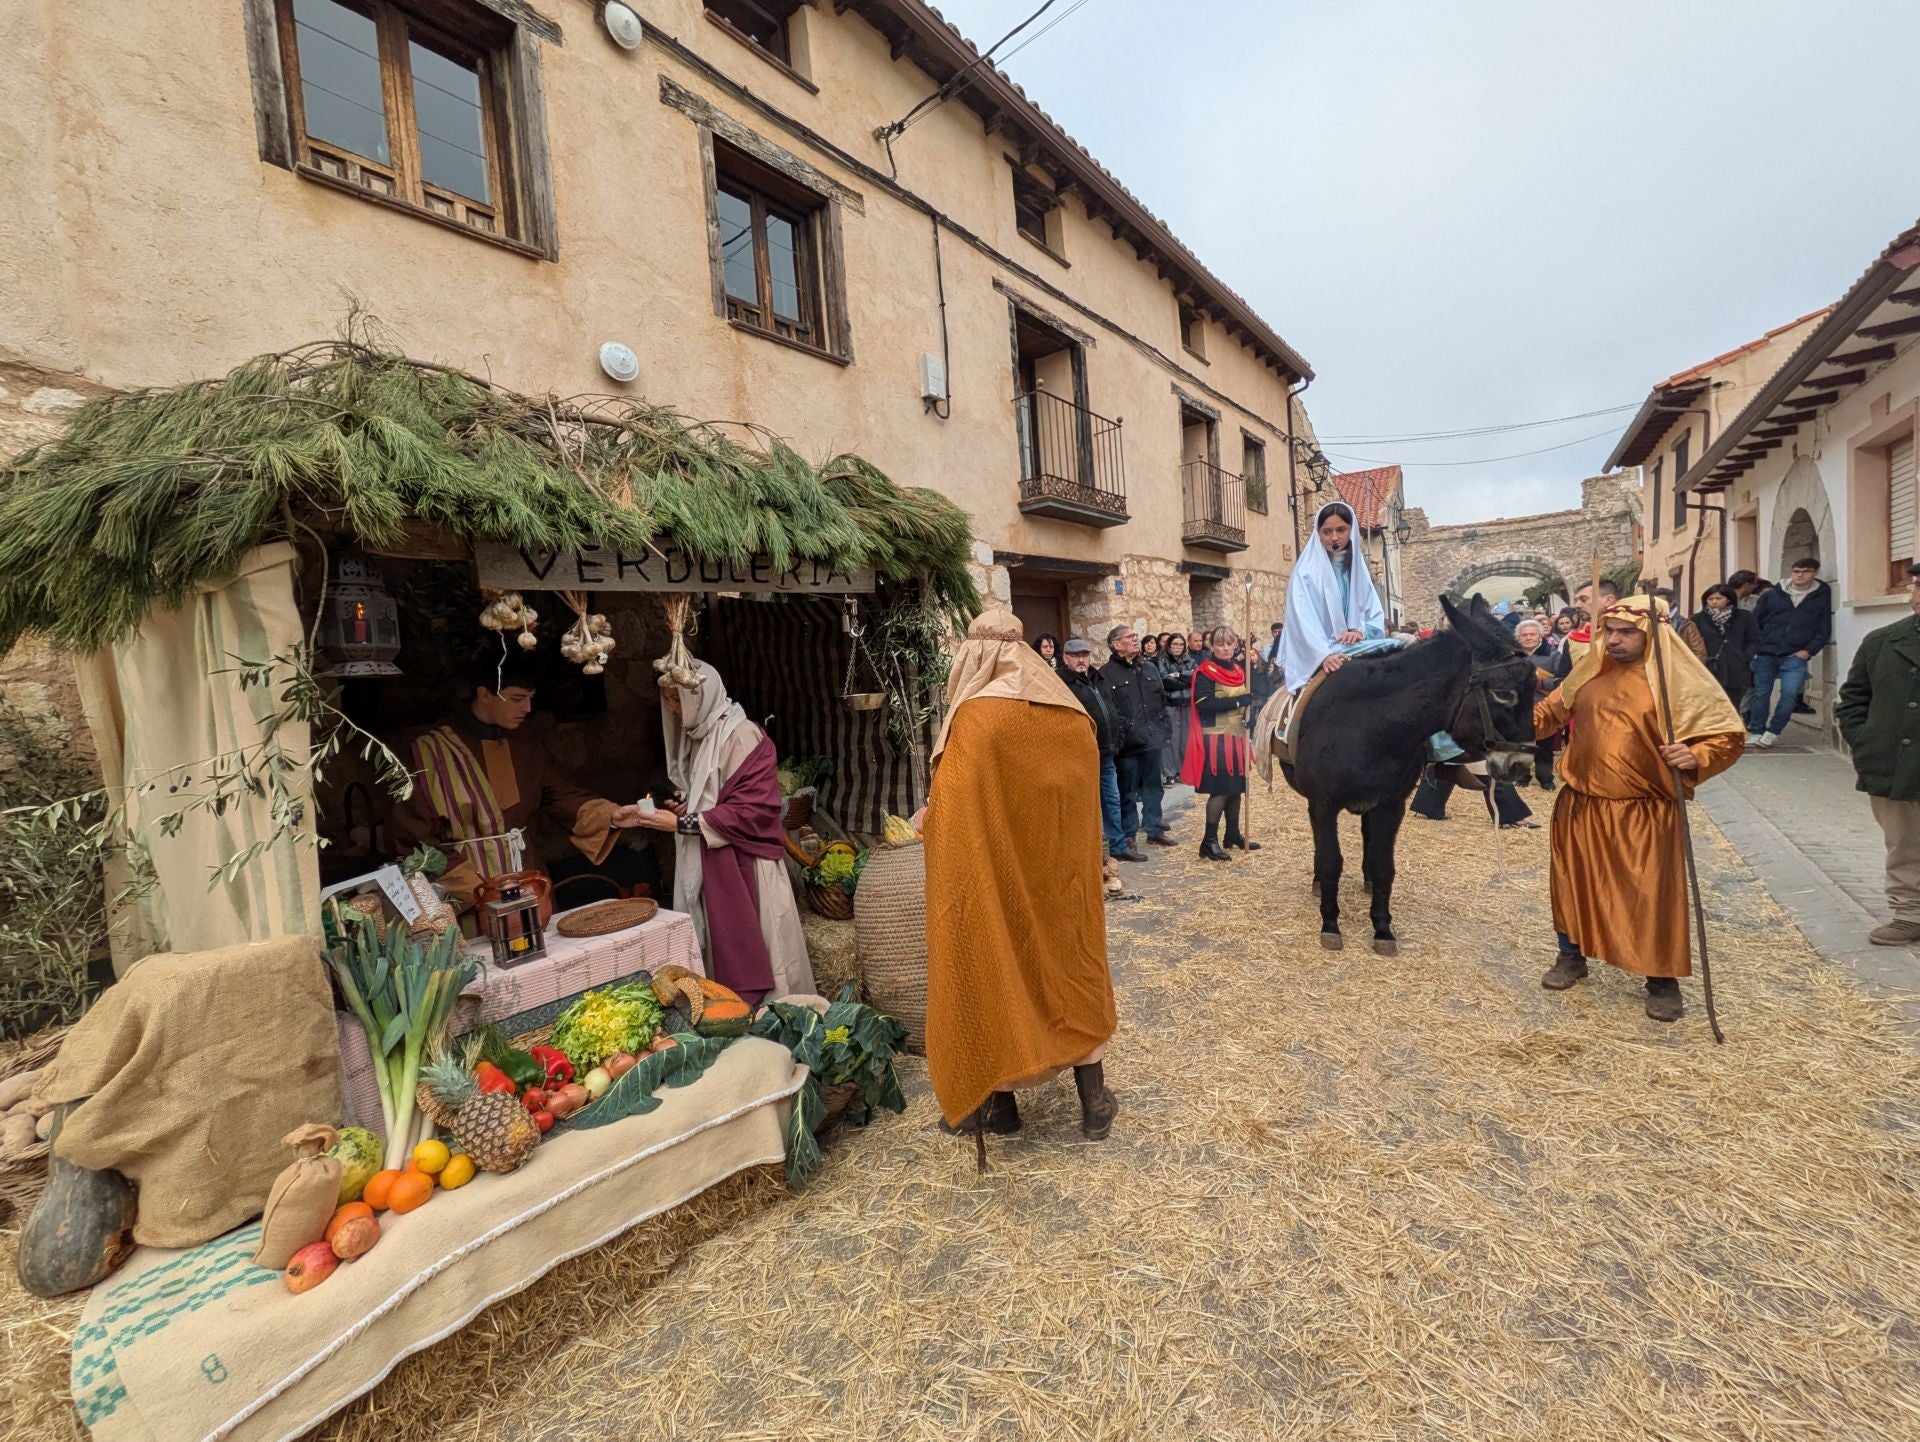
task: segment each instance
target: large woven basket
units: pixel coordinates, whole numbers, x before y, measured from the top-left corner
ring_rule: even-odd
[[[924,1055],[928,978],[927,960],[924,846],[917,840],[879,845],[870,853],[854,899],[855,944],[869,1004],[897,1020],[908,1029],[907,1050]]]
[[[855,911],[854,899],[838,886],[821,886],[807,881],[805,885],[805,893],[809,904],[816,913],[825,918],[844,921],[853,918]]]

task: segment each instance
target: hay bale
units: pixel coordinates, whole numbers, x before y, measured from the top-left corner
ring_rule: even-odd
[[[835,920],[820,916],[809,909],[802,909],[801,917],[817,993],[832,999],[848,980],[858,979],[861,975],[857,954],[854,923],[850,920]]]

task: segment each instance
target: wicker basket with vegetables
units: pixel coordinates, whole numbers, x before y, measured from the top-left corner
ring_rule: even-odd
[[[828,846],[817,862],[802,872],[809,903],[816,912],[831,919],[847,920],[853,917],[853,896],[868,855],[845,842],[836,841]]]

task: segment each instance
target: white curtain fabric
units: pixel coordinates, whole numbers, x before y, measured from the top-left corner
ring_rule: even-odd
[[[277,684],[243,689],[235,670],[242,661],[264,663],[292,654],[304,638],[292,587],[297,558],[292,547],[278,542],[252,551],[232,578],[200,585],[180,609],[150,615],[131,638],[74,661],[82,699],[111,804],[124,805],[128,832],[145,852],[156,883],[115,910],[110,941],[116,974],[153,951],[195,952],[320,930],[317,848],[313,845],[308,726],[283,724],[268,742],[266,725],[278,709],[287,673],[276,671]],[[162,834],[161,821],[210,791],[213,766],[243,752],[254,757],[265,743],[288,759],[287,784],[305,804],[304,839],[283,835],[236,879],[210,888],[211,877],[224,862],[272,833],[269,802],[240,795],[217,817],[209,808],[188,811],[177,835]],[[131,870],[120,861],[108,868],[107,887],[110,902],[126,887]]]

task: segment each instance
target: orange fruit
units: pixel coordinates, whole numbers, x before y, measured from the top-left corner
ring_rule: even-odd
[[[444,1189],[456,1189],[465,1185],[472,1180],[476,1172],[475,1164],[470,1157],[464,1154],[454,1154],[438,1174],[439,1185]]]
[[[434,1178],[424,1173],[416,1172],[406,1172],[400,1174],[390,1189],[389,1202],[391,1210],[397,1214],[404,1214],[416,1209],[430,1199],[435,1187]]]
[[[335,1233],[347,1222],[359,1217],[370,1218],[374,1217],[374,1208],[363,1200],[343,1204],[336,1211],[325,1229],[324,1240],[330,1243],[334,1240]]]
[[[398,1170],[387,1169],[378,1172],[369,1180],[363,1191],[363,1199],[375,1212],[387,1210],[391,1206],[390,1199],[392,1186],[401,1174]]]

